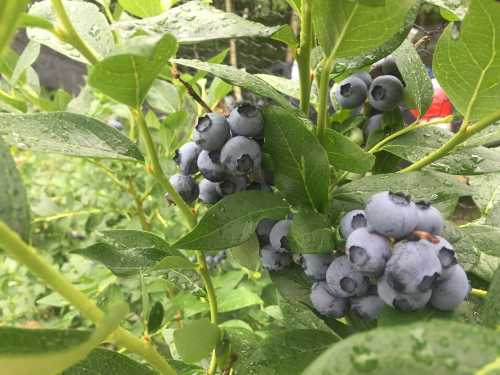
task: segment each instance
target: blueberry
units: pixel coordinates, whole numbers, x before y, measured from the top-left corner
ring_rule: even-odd
[[[350,76],[341,82],[332,89],[336,102],[343,108],[348,109],[352,109],[356,108],[360,106],[366,101],[367,95],[367,87],[363,80],[359,78],[354,76]]]
[[[267,219],[262,219],[258,224],[256,229],[256,233],[261,247],[262,247],[271,243],[270,242],[269,236],[272,229],[276,222],[275,220]]]
[[[334,295],[345,298],[366,293],[368,286],[367,279],[359,272],[355,271],[347,256],[343,255],[333,260],[328,269],[326,275],[326,279],[329,288]]]
[[[123,125],[119,120],[115,118],[110,118],[107,123],[108,125],[116,130],[121,131],[123,130]]]
[[[332,294],[325,282],[315,282],[312,287],[310,297],[313,306],[318,313],[324,316],[327,316],[335,318],[339,318],[343,316],[346,312],[348,308],[348,299],[344,298],[338,297]]]
[[[284,252],[278,251],[271,247],[272,246],[267,245],[261,249],[261,258],[262,264],[264,268],[270,271],[280,271],[291,265],[292,261],[292,257],[291,253]]]
[[[456,264],[451,269],[449,277],[445,280],[439,281],[438,283],[432,291],[431,304],[436,309],[444,311],[450,311],[454,309],[463,302],[470,291],[470,285],[464,270],[460,265]]]
[[[249,174],[253,172],[254,168],[258,168],[260,166],[262,158],[262,153],[259,144],[253,140],[242,136],[237,136],[230,139],[223,147],[220,154],[221,162],[230,173],[236,176],[240,176]]]
[[[219,194],[217,190],[218,184],[214,182],[210,181],[206,179],[202,179],[199,184],[199,198],[203,203],[208,204],[214,204],[218,202],[222,198],[220,194]]]
[[[376,109],[382,111],[390,111],[396,108],[403,99],[404,91],[403,85],[399,79],[393,76],[387,75],[383,75],[374,79],[368,93],[368,99],[370,104]]]
[[[222,263],[226,258],[227,257],[226,252],[225,250],[220,250],[214,257],[214,262],[218,265]]]
[[[391,247],[388,239],[375,233],[370,232],[367,228],[359,228],[350,234],[347,240],[346,249],[347,255],[355,270],[367,276],[380,276],[384,271],[387,261],[391,256]]]
[[[375,293],[371,293],[367,295],[359,297],[352,297],[350,301],[351,303],[351,309],[360,317],[365,320],[374,320],[378,318],[385,304],[383,300],[377,294],[375,288]]]
[[[249,103],[241,103],[231,112],[227,120],[231,129],[232,135],[239,135],[249,137],[257,137],[262,135],[264,124],[263,117],[259,109],[258,109],[253,105]]]
[[[408,312],[422,309],[426,306],[430,299],[432,294],[431,290],[425,291],[427,292],[408,294],[402,293],[395,290],[388,284],[387,280],[385,276],[379,280],[377,287],[378,295],[386,304],[399,310]]]
[[[444,227],[444,220],[440,212],[434,207],[429,203],[420,201],[416,203],[417,213],[417,223],[416,230],[423,231],[430,233],[434,235],[440,235]]]
[[[417,293],[426,292],[431,289],[439,278],[442,272],[442,267],[435,250],[429,242],[425,241],[402,241],[394,246],[393,255],[387,263],[384,276],[391,287],[398,292],[407,293]]]
[[[450,272],[453,268],[458,262],[455,251],[452,245],[448,241],[441,237],[437,236],[440,242],[436,243],[430,243],[430,246],[435,250],[442,267],[442,272],[440,280],[445,280],[450,276]]]
[[[368,72],[364,72],[364,71],[362,72],[357,72],[351,75],[351,77],[355,77],[361,79],[365,84],[368,89],[371,85],[373,81],[372,77],[371,76]]]
[[[365,211],[361,210],[352,210],[343,216],[340,222],[340,229],[342,236],[346,239],[355,230],[364,227],[366,227],[367,223]]]
[[[417,210],[414,204],[409,197],[401,193],[383,192],[376,194],[369,199],[365,209],[367,220],[370,227],[380,234],[387,237],[392,237],[397,239],[405,237],[413,231],[417,224]]]
[[[379,70],[383,75],[388,75],[393,76],[397,78],[402,81],[403,79],[396,62],[395,58],[391,55],[389,55],[375,64],[374,63],[374,68]]]
[[[303,270],[306,275],[311,278],[318,281],[325,280],[326,278],[326,273],[329,266],[334,259],[333,254],[329,253],[324,254],[303,254],[301,258]]]
[[[192,142],[188,142],[175,151],[175,154],[173,159],[180,169],[180,172],[185,175],[192,175],[198,171],[197,162],[198,157],[200,154],[201,150],[196,143]]]
[[[198,184],[194,181],[192,177],[181,174],[176,174],[171,176],[169,180],[173,187],[177,192],[186,202],[190,203],[196,200],[198,196],[199,192]]]
[[[383,125],[383,116],[382,114],[378,114],[372,116],[368,118],[364,125],[363,130],[365,138],[366,139],[368,140],[369,136],[373,133],[379,129],[381,129]]]
[[[224,167],[220,162],[220,151],[207,151],[203,150],[199,155],[197,159],[197,166],[201,174],[207,179],[214,182],[218,182],[223,181],[227,177],[227,173]]]
[[[213,151],[220,149],[229,138],[230,136],[230,128],[225,118],[218,113],[212,112],[201,118],[199,120],[193,133],[193,140],[202,150]]]
[[[247,179],[244,177],[231,177],[221,182],[218,182],[216,187],[217,191],[222,197],[236,193],[245,190],[247,183]]]
[[[271,246],[276,249],[280,251],[290,251],[288,238],[287,236],[292,222],[291,220],[281,220],[276,223],[271,230],[269,237]]]

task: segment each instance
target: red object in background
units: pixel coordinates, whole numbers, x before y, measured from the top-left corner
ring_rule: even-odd
[[[451,102],[442,88],[435,84],[433,100],[431,105],[426,113],[422,117],[423,120],[429,120],[435,118],[447,117],[453,113],[453,106]],[[416,117],[418,117],[419,113],[417,109],[412,109],[410,112]]]

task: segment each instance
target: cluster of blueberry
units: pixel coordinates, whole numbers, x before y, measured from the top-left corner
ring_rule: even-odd
[[[463,302],[471,288],[465,272],[458,262],[452,245],[440,236],[444,226],[444,220],[436,208],[425,202],[414,202],[407,196],[401,193],[381,192],[370,198],[364,210],[356,210],[349,212],[341,219],[340,230],[346,241],[346,253],[337,257],[332,254],[304,254],[301,258],[301,263],[306,274],[315,281],[311,293],[311,300],[316,310],[324,316],[342,317],[349,308],[363,319],[376,319],[385,304],[402,311],[416,311],[429,305],[439,310],[450,311]],[[264,267],[272,271],[281,270],[292,263],[292,256],[287,247],[287,237],[290,220],[283,220],[272,225],[262,222],[258,229],[259,237],[269,232],[269,244],[264,246],[261,254]]]
[[[263,182],[261,169],[262,153],[260,144],[263,140],[263,133],[264,123],[262,113],[254,106],[247,103],[242,103],[235,108],[227,118],[218,113],[212,112],[200,118],[193,132],[192,140],[179,148],[175,153],[174,160],[180,169],[180,173],[174,175],[169,179],[174,188],[186,202],[193,203],[197,198],[204,204],[214,204],[223,197],[243,190],[254,189],[264,190],[268,189],[267,185]],[[202,177],[198,184],[193,177],[199,172]]]
[[[330,93],[332,103],[336,108],[349,109],[355,111],[362,110],[364,105],[368,102],[369,106],[364,111],[368,117],[363,126],[362,135],[365,140],[374,132],[382,127],[383,113],[396,109],[403,102],[404,96],[404,84],[400,73],[392,56],[389,56],[374,65],[371,73],[365,72],[354,73],[339,83],[334,85]],[[412,115],[403,111],[404,118]],[[410,123],[414,119],[408,119]]]
[[[207,266],[209,269],[213,269],[220,265],[227,257],[227,254],[226,250],[222,250],[213,255],[205,255],[205,259]],[[192,256],[188,258],[192,263],[196,263],[197,261],[196,256]]]

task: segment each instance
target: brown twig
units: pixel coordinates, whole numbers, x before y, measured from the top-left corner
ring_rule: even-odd
[[[182,79],[179,72],[174,68],[172,68],[172,76],[180,82],[181,82],[186,89],[188,93],[196,102],[202,106],[207,113],[213,112],[212,111],[212,109],[208,105],[200,96],[189,83]]]

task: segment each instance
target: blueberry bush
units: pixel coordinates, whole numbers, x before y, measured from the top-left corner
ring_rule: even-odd
[[[493,0],[287,0],[301,21],[298,36],[289,25],[267,26],[215,8],[210,1],[110,0],[5,0],[0,5],[0,372],[11,375],[276,374],[492,374],[500,372],[500,129],[500,2]],[[265,74],[252,74],[224,63],[228,51],[216,51],[208,61],[178,58],[179,45],[241,38],[286,44],[296,60],[291,79]],[[85,85],[77,95],[42,88],[33,66],[42,45],[86,66]],[[411,38],[420,10],[433,8],[446,24],[432,54],[432,79],[417,50],[426,38]],[[429,116],[437,81],[455,109],[445,116]],[[244,101],[229,108],[221,104],[235,86],[256,100]],[[11,49],[11,38],[24,28],[30,41],[20,54]]]

